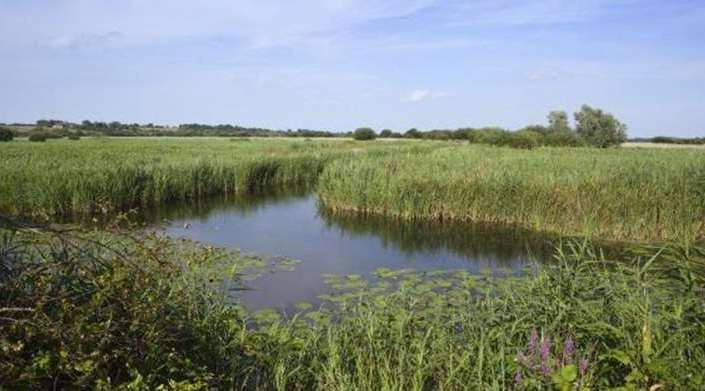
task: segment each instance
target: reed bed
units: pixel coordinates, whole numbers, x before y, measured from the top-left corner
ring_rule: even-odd
[[[112,212],[137,207],[151,207],[175,201],[197,200],[213,195],[223,196],[279,187],[313,187],[324,166],[333,158],[364,153],[390,153],[398,148],[404,148],[402,144],[384,148],[377,146],[361,149],[359,143],[347,142],[284,141],[258,140],[247,142],[232,142],[225,139],[85,139],[78,143],[59,140],[43,143],[15,142],[0,146],[0,213],[47,218],[77,214],[87,215]]]
[[[372,156],[338,160],[327,166],[318,182],[318,193],[324,206],[333,211],[381,214],[406,219],[452,220],[512,224],[528,229],[566,235],[625,241],[699,241],[705,239],[705,154],[699,151],[597,149],[579,148],[544,148],[528,151],[503,148],[463,145],[455,145],[421,153],[407,151],[391,156]]]

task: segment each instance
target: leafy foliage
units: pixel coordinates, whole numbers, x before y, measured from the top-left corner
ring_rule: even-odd
[[[13,140],[14,136],[13,132],[9,129],[4,127],[0,127],[0,142],[8,142]]]
[[[182,251],[166,240],[152,236],[140,241],[100,234],[39,234],[23,231],[3,234],[0,246],[0,386],[12,389],[43,388],[97,388],[137,382],[153,386],[186,380],[190,384],[227,384],[232,382],[232,372],[242,353],[236,342],[240,328],[238,315],[211,286],[207,278],[194,272],[197,268],[214,263],[218,254],[207,249]]]
[[[595,109],[587,105],[583,105],[580,111],[575,113],[576,129],[577,134],[587,142],[593,146],[602,148],[616,146],[626,141],[627,139],[626,131],[627,127],[616,119],[612,114],[606,113],[599,109]]]
[[[362,141],[369,140],[373,140],[377,137],[373,129],[369,128],[357,128],[353,133],[353,138],[356,140]]]

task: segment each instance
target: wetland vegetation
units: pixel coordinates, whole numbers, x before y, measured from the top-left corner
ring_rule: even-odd
[[[9,389],[42,388],[151,389],[419,389],[696,389],[705,387],[705,249],[705,155],[701,151],[645,150],[545,147],[521,150],[456,141],[403,140],[387,141],[254,140],[242,143],[219,139],[121,139],[84,137],[78,142],[53,139],[41,144],[16,141],[0,144],[0,214],[4,216],[0,244],[0,386]],[[150,233],[141,227],[79,225],[70,229],[52,224],[68,218],[109,218],[134,208],[148,209],[179,202],[195,204],[211,196],[230,196],[280,188],[297,188],[318,193],[324,222],[345,225],[337,216],[350,213],[374,216],[348,229],[381,231],[388,241],[400,241],[402,220],[443,227],[436,230],[451,250],[463,251],[466,233],[449,227],[452,221],[474,221],[574,238],[553,241],[552,262],[499,276],[458,270],[377,269],[374,278],[352,275],[326,275],[330,289],[315,306],[300,304],[297,315],[268,309],[253,312],[229,301],[230,290],[245,288],[244,282],[263,262],[241,253]],[[595,240],[636,242],[617,254],[606,253]]]

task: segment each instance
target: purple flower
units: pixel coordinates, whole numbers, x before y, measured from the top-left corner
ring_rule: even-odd
[[[536,329],[533,329],[531,335],[529,343],[528,348],[529,357],[534,357],[536,353],[536,349],[538,341],[538,334]]]
[[[534,370],[536,367],[535,363],[536,361],[537,350],[538,338],[538,333],[535,327],[532,331],[528,347],[528,361],[529,361],[528,365],[529,369]]]
[[[579,361],[579,370],[581,378],[585,376],[587,368],[589,363],[587,358],[581,358]]]
[[[514,380],[516,385],[520,385],[522,383],[523,379],[521,373],[519,369],[517,369],[517,370],[515,373]]]
[[[542,340],[542,343],[540,348],[541,362],[541,366],[542,372],[544,376],[548,376],[550,373],[550,354],[551,346],[550,337],[547,337]]]
[[[574,352],[575,344],[572,338],[568,337],[565,342],[564,346],[563,355],[563,360],[564,364],[570,364],[572,360],[572,357]]]

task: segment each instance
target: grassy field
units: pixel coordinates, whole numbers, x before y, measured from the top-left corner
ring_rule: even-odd
[[[515,224],[529,229],[573,236],[584,236],[612,240],[649,241],[697,241],[705,238],[705,154],[695,150],[659,150],[567,148],[543,148],[529,151],[469,145],[454,145],[420,153],[406,152],[388,156],[371,156],[333,161],[323,172],[318,185],[319,195],[326,207],[332,210],[382,214],[405,219],[459,220]]]

